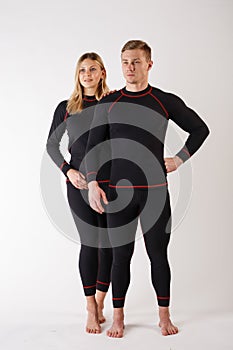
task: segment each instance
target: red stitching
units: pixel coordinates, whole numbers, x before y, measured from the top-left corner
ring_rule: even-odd
[[[150,94],[160,105],[166,114],[167,120],[169,116],[169,115],[166,109],[160,100],[155,96],[151,93]]]
[[[102,284],[108,286],[110,285],[110,283],[106,283],[99,281],[97,281],[97,283]]]
[[[148,93],[149,95],[152,90],[152,86],[148,91],[143,94],[139,95],[129,95],[123,92],[125,91],[121,90],[122,95],[132,98],[142,97],[147,95]]]
[[[111,105],[109,108],[108,113],[110,112],[114,105],[118,102],[121,97],[122,99],[122,95],[120,95]]]
[[[65,164],[68,164],[65,162],[63,162],[60,167],[61,170]]]
[[[95,285],[89,286],[83,286],[83,288],[91,288],[96,287],[96,283]]]
[[[93,102],[97,100],[95,99],[91,99],[84,98],[82,99],[89,102]]]
[[[67,110],[64,118],[64,120],[65,122],[68,116],[68,113]]]
[[[182,151],[184,151],[190,158],[190,153],[185,149],[183,147]]]
[[[110,184],[109,187],[116,188],[146,188],[159,187],[164,186],[169,183],[166,182],[162,184],[151,185],[145,186],[141,185],[129,186],[115,186]]]
[[[170,299],[170,297],[159,297],[158,295],[157,299],[160,299],[165,300]]]

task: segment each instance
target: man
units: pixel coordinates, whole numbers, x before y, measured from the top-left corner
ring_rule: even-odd
[[[86,159],[90,206],[99,213],[104,213],[104,208],[100,200],[111,207],[111,212],[107,213],[109,236],[113,248],[112,287],[114,313],[112,326],[107,333],[109,337],[122,337],[124,330],[124,304],[127,291],[130,281],[130,263],[134,248],[135,234],[139,216],[147,252],[151,263],[151,273],[152,283],[157,296],[161,331],[163,335],[177,334],[178,328],[171,322],[169,313],[170,291],[170,269],[167,257],[167,247],[170,239],[171,227],[171,211],[167,180],[167,173],[174,171],[184,162],[188,160],[199,148],[209,134],[209,129],[202,119],[177,96],[163,91],[148,84],[148,75],[153,63],[151,59],[151,49],[145,42],[138,40],[131,40],[124,45],[121,52],[122,69],[126,84],[124,88],[102,99],[96,107],[93,128],[90,133],[87,149],[91,155]],[[184,146],[174,157],[163,159],[164,141],[169,118],[189,134]],[[103,148],[107,139],[111,139],[112,165],[109,187],[108,198],[96,181],[100,160],[99,146]]]

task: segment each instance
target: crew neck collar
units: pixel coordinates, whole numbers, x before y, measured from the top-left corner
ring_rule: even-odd
[[[125,86],[121,91],[123,95],[128,96],[143,96],[151,92],[152,87],[151,87],[149,83],[148,86],[144,89],[143,90],[134,92],[135,91],[128,91]]]
[[[96,99],[95,95],[83,95],[83,99],[86,100],[91,101],[96,100]]]

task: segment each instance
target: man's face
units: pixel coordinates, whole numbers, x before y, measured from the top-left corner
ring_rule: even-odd
[[[148,80],[148,73],[152,66],[153,62],[146,59],[145,53],[143,50],[139,49],[135,49],[131,50],[127,50],[122,53],[121,58],[123,75],[126,80],[127,83],[131,84],[135,84],[142,83]]]

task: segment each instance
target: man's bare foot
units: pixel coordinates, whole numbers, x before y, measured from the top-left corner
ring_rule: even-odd
[[[113,323],[111,327],[107,332],[107,334],[109,337],[118,338],[122,338],[124,333],[124,315],[123,308],[115,308],[114,310]]]
[[[103,314],[104,304],[104,300],[107,293],[105,292],[104,292],[97,290],[96,297],[97,307],[99,323],[101,324],[105,322],[106,320]]]
[[[161,327],[161,332],[164,336],[176,334],[178,333],[178,328],[171,322],[170,317],[169,308],[167,307],[159,307],[159,316],[160,318],[159,327]]]
[[[87,297],[87,310],[88,314],[87,318],[86,331],[88,333],[97,334],[101,333],[101,329],[99,321],[98,316],[97,304],[95,300],[95,297]]]

